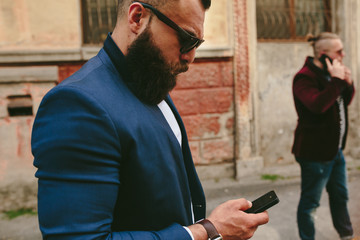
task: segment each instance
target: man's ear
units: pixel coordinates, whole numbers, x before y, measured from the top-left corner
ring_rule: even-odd
[[[150,15],[150,13],[139,3],[134,2],[129,8],[128,17],[128,19],[129,27],[132,32],[137,35],[143,31],[146,27],[149,21]]]

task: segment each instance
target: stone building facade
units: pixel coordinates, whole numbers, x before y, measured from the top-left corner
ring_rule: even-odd
[[[292,101],[291,88],[292,75],[301,67],[306,55],[311,54],[311,50],[307,44],[302,41],[297,42],[257,41],[256,10],[256,0],[214,0],[205,20],[205,43],[198,49],[195,62],[191,65],[189,71],[180,75],[177,87],[170,93],[185,123],[195,164],[202,179],[211,178],[234,177],[239,179],[243,176],[260,170],[264,167],[294,162],[290,150],[296,119]],[[47,91],[79,69],[86,61],[97,53],[101,46],[83,44],[82,11],[82,0],[1,0],[0,5],[0,202],[6,203],[0,206],[0,210],[20,207],[26,202],[31,208],[36,202],[36,182],[30,149],[31,130],[35,114],[42,98]],[[360,0],[331,0],[334,9],[334,19],[337,23],[334,30],[340,34],[348,51],[347,64],[351,66],[354,78],[360,77],[360,55],[358,43],[360,38],[359,20]],[[360,158],[358,139],[360,133],[358,112],[360,95],[356,97],[350,110],[351,116],[351,130],[348,153],[355,158]]]

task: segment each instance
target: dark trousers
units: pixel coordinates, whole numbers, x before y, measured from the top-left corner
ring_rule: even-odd
[[[340,236],[340,237],[353,235],[353,231],[347,207],[348,198],[347,179],[347,173],[345,160],[341,149],[333,160],[329,162],[321,162],[307,161],[306,159],[296,158],[296,161],[300,164],[301,170],[301,195],[298,207],[297,216],[297,220],[300,238],[303,240],[315,240],[315,231],[313,215],[316,209],[320,204],[320,200],[323,189],[326,187],[329,197],[330,208],[333,224]]]

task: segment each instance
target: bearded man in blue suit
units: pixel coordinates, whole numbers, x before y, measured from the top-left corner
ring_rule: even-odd
[[[108,35],[103,48],[76,73],[51,90],[44,98],[37,113],[32,134],[32,149],[38,182],[38,207],[40,228],[44,239],[140,239],[182,239],[247,239],[253,235],[258,225],[268,222],[268,213],[248,214],[242,211],[250,207],[251,203],[244,199],[231,200],[217,207],[205,221],[205,197],[192,160],[184,125],[168,93],[176,85],[176,76],[188,69],[188,65],[194,60],[196,48],[202,43],[205,10],[210,7],[210,0],[147,0],[141,1],[119,0],[118,19],[114,31]]]

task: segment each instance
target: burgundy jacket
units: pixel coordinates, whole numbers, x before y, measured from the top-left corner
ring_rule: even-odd
[[[338,78],[330,78],[324,71],[313,64],[313,58],[308,56],[303,67],[295,76],[293,82],[293,94],[295,106],[298,116],[298,121],[294,137],[294,141],[292,151],[295,157],[305,159],[311,161],[331,161],[337,153],[339,148],[340,128],[340,120],[339,107],[336,99],[341,95],[343,96],[346,121],[346,127],[344,137],[341,148],[344,149],[346,140],[348,125],[347,107],[350,103],[354,95],[354,89],[353,85],[349,86],[345,81]]]

